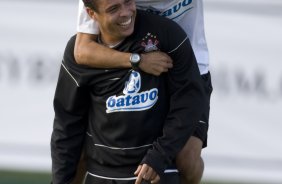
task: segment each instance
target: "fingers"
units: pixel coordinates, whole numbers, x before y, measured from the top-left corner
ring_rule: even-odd
[[[149,181],[150,181],[153,174],[153,169],[150,167],[149,167],[146,172],[143,176],[143,179]]]
[[[159,76],[161,73],[166,72],[171,68],[173,67],[173,62],[171,58],[166,54],[162,52],[156,51],[158,52],[152,52],[144,54],[141,54],[141,61],[139,65],[140,69],[145,72],[156,76]]]
[[[168,62],[167,64],[166,62],[166,67],[168,68],[172,68],[173,66],[172,62]]]
[[[172,68],[172,64],[167,63],[163,63],[155,61],[155,62],[150,63],[150,68],[145,69],[141,67],[140,67],[144,72],[155,75],[155,76],[159,76],[160,75],[164,72],[168,72],[169,69]]]
[[[142,164],[141,166],[140,164],[134,173],[134,175],[138,175],[142,168]]]
[[[147,165],[146,164],[142,164],[144,165],[141,165],[141,168],[138,173],[137,180],[136,178],[135,184],[141,184],[141,183],[143,179],[143,176],[144,178],[148,169]],[[140,166],[136,169],[138,170],[138,169]]]
[[[155,184],[159,182],[160,180],[159,174],[158,176],[156,173],[156,175],[151,181],[152,184]]]
[[[156,172],[153,172],[153,173],[150,179],[151,181],[155,179],[157,176],[158,178],[158,176]]]
[[[160,51],[154,53],[158,55],[155,57],[160,57],[160,59],[167,63],[168,63],[172,64],[173,62],[171,58],[170,59],[170,55],[169,57],[166,53],[162,52],[158,52]]]
[[[157,70],[161,72],[168,71],[168,69],[172,68],[173,66],[173,64],[172,63],[160,62],[158,63],[152,63],[152,64],[156,69]]]
[[[143,176],[141,172],[140,172],[137,177],[135,183],[136,184],[141,184]]]
[[[143,166],[138,166],[138,167],[134,174],[137,175],[138,175],[136,180],[135,184],[141,184],[142,180],[151,181],[151,183],[158,183],[160,179],[159,175],[149,166],[146,164],[141,165]]]

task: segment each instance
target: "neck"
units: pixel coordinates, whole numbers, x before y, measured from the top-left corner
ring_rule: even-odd
[[[113,48],[119,45],[124,39],[113,41],[105,41],[100,33],[98,36],[98,42],[102,44],[107,47],[112,48]]]

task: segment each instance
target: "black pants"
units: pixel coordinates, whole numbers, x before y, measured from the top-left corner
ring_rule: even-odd
[[[105,179],[92,176],[89,174],[87,174],[85,180],[85,184],[134,184],[135,182],[135,180],[119,180]],[[162,176],[160,181],[159,184],[180,184],[180,180],[179,175],[178,173],[167,173]],[[143,179],[142,184],[152,184],[148,181],[144,181]]]

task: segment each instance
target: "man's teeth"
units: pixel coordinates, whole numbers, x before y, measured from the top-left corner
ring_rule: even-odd
[[[130,24],[132,19],[131,18],[126,21],[127,22],[120,23],[120,25],[125,26]]]

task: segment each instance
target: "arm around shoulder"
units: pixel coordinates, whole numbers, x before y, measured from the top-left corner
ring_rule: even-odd
[[[100,68],[130,68],[131,66],[130,61],[129,63],[130,53],[120,52],[97,43],[95,40],[96,40],[97,35],[88,34],[84,33],[77,33],[77,36],[75,44],[74,55],[77,63],[79,64],[86,65],[91,67]]]
[[[97,36],[95,35],[83,33],[78,33],[76,39],[75,45],[74,52],[75,59],[77,64],[90,66],[96,68],[131,68],[131,65],[129,61],[130,55],[132,53],[120,52],[109,48],[99,44],[95,41]],[[149,52],[151,53],[142,54],[141,61],[139,66],[141,70],[147,73],[158,76],[162,73],[168,71],[168,69],[172,68],[172,61],[170,57],[166,54],[162,52]]]

